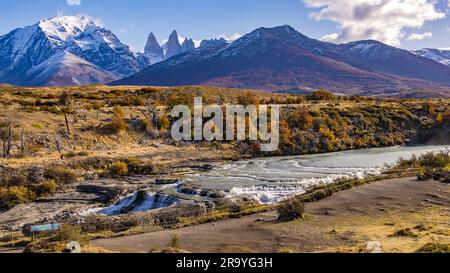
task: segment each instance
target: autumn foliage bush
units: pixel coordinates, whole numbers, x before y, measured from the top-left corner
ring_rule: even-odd
[[[123,110],[120,106],[116,106],[114,109],[114,111],[112,121],[110,125],[111,130],[116,134],[118,134],[123,131],[127,128],[127,123],[126,123],[124,114]]]
[[[111,165],[109,169],[111,174],[115,176],[125,176],[127,175],[129,171],[127,163],[121,161],[117,161]]]

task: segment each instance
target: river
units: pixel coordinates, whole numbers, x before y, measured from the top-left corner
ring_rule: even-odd
[[[339,179],[350,178],[357,178],[361,179],[367,176],[380,174],[389,166],[393,165],[401,158],[409,159],[414,155],[420,155],[427,152],[436,152],[448,150],[447,146],[396,146],[395,147],[364,149],[322,154],[260,158],[216,165],[213,170],[186,176],[181,183],[170,185],[165,185],[156,192],[141,192],[142,198],[138,198],[139,194],[135,193],[123,198],[115,205],[105,208],[96,208],[83,212],[83,214],[96,213],[110,215],[158,209],[177,205],[181,199],[187,200],[207,201],[211,199],[200,195],[202,190],[221,192],[228,198],[239,198],[246,197],[251,198],[263,204],[272,204],[280,202],[294,195],[301,194],[312,187],[332,183]],[[182,193],[180,189],[187,185],[199,190],[192,194]]]
[[[310,187],[330,183],[342,178],[362,178],[366,176],[380,174],[386,166],[393,165],[401,158],[410,158],[414,155],[419,155],[431,151],[436,152],[446,150],[448,146],[395,146],[395,147],[363,149],[323,154],[261,158],[235,162],[218,166],[213,171],[187,176],[184,183],[189,183],[200,189],[227,191],[229,197],[246,195],[256,199],[262,203],[277,203],[290,196],[303,193]]]

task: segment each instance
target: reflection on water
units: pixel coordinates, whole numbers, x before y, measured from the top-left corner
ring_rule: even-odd
[[[212,171],[187,177],[185,181],[193,184],[202,189],[219,190],[227,191],[231,197],[245,195],[253,197],[263,203],[275,203],[295,194],[300,194],[310,187],[323,184],[327,184],[342,178],[362,178],[368,175],[380,174],[385,166],[395,164],[400,157],[409,158],[414,154],[418,155],[426,152],[446,150],[446,146],[399,146],[395,147],[367,149],[315,155],[295,156],[256,159],[245,161],[241,161],[221,166]]]

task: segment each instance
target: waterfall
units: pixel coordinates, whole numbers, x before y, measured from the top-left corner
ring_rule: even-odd
[[[96,214],[109,215],[114,215],[140,212],[163,208],[169,207],[180,203],[177,198],[168,195],[153,193],[148,193],[144,191],[138,191],[133,194],[123,198],[118,202],[116,204],[109,207],[96,210]]]

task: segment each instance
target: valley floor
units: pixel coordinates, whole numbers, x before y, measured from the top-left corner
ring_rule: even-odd
[[[263,213],[245,217],[173,230],[167,230],[144,234],[108,239],[94,240],[91,246],[119,252],[147,252],[153,249],[164,249],[172,235],[177,235],[181,242],[181,248],[188,251],[205,253],[214,252],[254,252],[258,253],[285,252],[358,252],[365,251],[368,242],[375,241],[382,243],[383,252],[414,252],[426,243],[433,242],[450,243],[450,185],[432,181],[420,182],[413,178],[405,178],[378,182],[338,193],[326,199],[306,205],[307,219],[290,222],[276,222],[276,212]],[[412,232],[406,232],[406,236],[392,235],[408,228]]]

